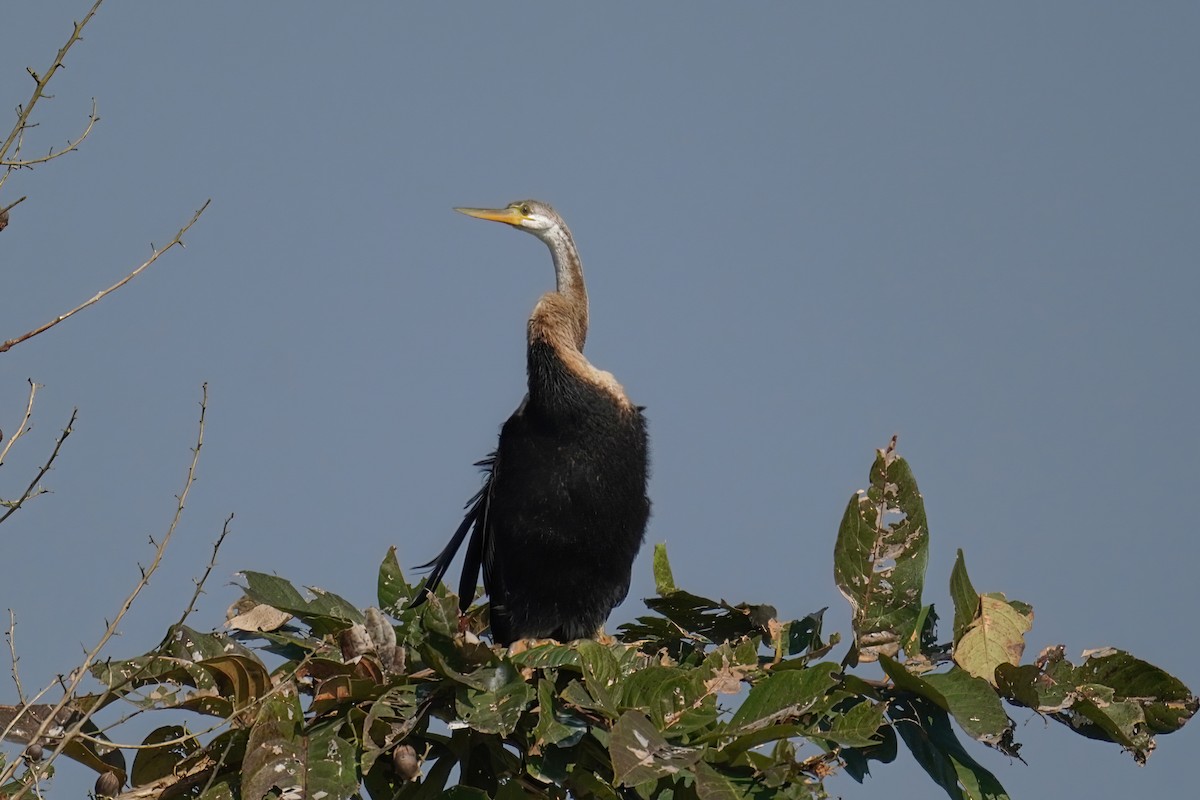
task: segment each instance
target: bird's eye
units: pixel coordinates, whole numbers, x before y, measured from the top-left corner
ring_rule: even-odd
[[[528,216],[531,214],[531,210],[529,204],[523,204],[520,208],[521,214]]]

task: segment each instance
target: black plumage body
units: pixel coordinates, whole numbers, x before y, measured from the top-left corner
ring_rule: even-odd
[[[492,637],[497,643],[508,644],[519,639],[552,638],[562,641],[593,636],[628,592],[632,564],[642,542],[651,504],[645,492],[648,475],[648,438],[642,409],[631,403],[613,377],[592,367],[581,353],[587,325],[587,300],[580,267],[568,231],[555,214],[561,233],[548,240],[559,277],[559,290],[543,296],[530,319],[527,346],[528,395],[502,427],[496,452],[481,464],[487,471],[484,486],[471,502],[466,516],[453,538],[434,561],[423,589],[431,589],[442,579],[463,540],[470,533],[459,590],[463,610],[472,600],[480,570],[489,596]]]
[[[529,348],[529,373],[545,379],[531,382],[529,397],[502,427],[496,459],[482,500],[483,542],[491,544],[491,555],[484,554],[484,585],[490,597],[492,634],[502,644],[521,638],[552,638],[564,641],[593,635],[628,592],[632,564],[641,544],[649,512],[646,494],[647,436],[641,409],[622,406],[568,371],[550,346],[539,345]]]

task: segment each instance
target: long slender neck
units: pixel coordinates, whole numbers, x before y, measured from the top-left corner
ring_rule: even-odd
[[[549,231],[543,239],[551,251],[556,277],[556,291],[547,293],[539,301],[530,320],[530,338],[541,338],[558,347],[568,347],[578,352],[582,352],[586,339],[588,327],[588,300],[581,262],[570,233],[565,225],[558,225]]]
[[[528,359],[530,402],[544,404],[577,402],[570,393],[564,395],[558,370],[562,368],[608,395],[625,411],[635,411],[624,390],[612,375],[591,365],[582,353],[588,329],[588,299],[580,260],[569,230],[561,224],[542,237],[551,250],[556,276],[556,290],[544,294],[535,306],[528,325]],[[537,345],[549,345],[556,354],[554,366],[545,361],[544,348]]]

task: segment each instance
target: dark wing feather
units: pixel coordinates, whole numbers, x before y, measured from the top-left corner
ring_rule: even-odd
[[[472,520],[473,532],[466,551],[459,586],[460,610],[465,612],[473,600],[482,568],[485,587],[490,587],[493,558],[493,544],[489,521],[489,513],[493,487],[496,480],[498,453],[494,451],[486,458],[476,463],[487,475],[484,484],[476,495],[472,497],[467,517]]]
[[[466,503],[467,513],[448,543],[434,559],[417,567],[419,569],[433,568],[408,606],[412,608],[420,606],[442,581],[468,532],[472,534],[466,550],[464,565],[459,585],[460,609],[464,612],[473,600],[481,565],[486,576],[490,571],[490,543],[483,540],[487,537],[486,520],[492,485],[494,479],[497,454],[493,452],[489,457],[475,464],[483,468],[487,474],[483,487]],[[480,560],[485,552],[488,557]]]

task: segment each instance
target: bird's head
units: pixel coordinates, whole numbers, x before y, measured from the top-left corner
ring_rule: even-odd
[[[556,231],[566,228],[563,220],[549,204],[532,199],[512,202],[502,209],[491,209],[460,207],[454,210],[476,218],[504,223],[533,234],[544,240],[553,235]]]

